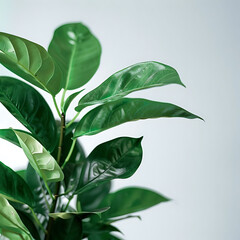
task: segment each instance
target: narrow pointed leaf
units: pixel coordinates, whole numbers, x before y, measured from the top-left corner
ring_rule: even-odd
[[[26,155],[29,160],[30,163],[39,175],[39,176],[43,178],[44,181],[55,182],[62,181],[64,177],[63,173],[61,169],[55,160],[50,154],[37,140],[30,136],[22,132],[16,131],[14,131],[22,148]]]
[[[21,220],[14,208],[10,205],[6,199],[0,195],[0,233],[6,237],[10,239],[23,240],[32,240],[32,238],[29,231],[28,230],[24,225]]]
[[[56,144],[57,134],[57,129],[55,121],[52,112],[44,98],[33,88],[27,84],[20,81],[16,79],[9,77],[0,77],[0,101],[16,119],[20,121],[33,135],[36,138],[49,150],[52,151]]]
[[[132,92],[148,88],[167,85],[170,84],[178,84],[184,86],[180,79],[178,74],[175,69],[167,65],[156,62],[143,62],[131,66],[119,71],[111,76],[99,86],[95,89],[88,93],[79,101],[79,106],[75,108],[78,111],[82,110],[84,107],[95,104],[101,104],[103,103],[117,100],[127,95]]]
[[[83,222],[83,232],[85,235],[94,234],[98,234],[114,232],[122,232],[119,229],[112,225],[99,222],[98,223],[96,222],[93,223],[89,222]]]
[[[110,206],[109,210],[102,214],[102,219],[107,219],[117,217],[128,214],[144,210],[163,202],[169,201],[169,199],[155,192],[148,189],[133,187],[128,187],[130,188],[125,188],[113,193],[111,193],[103,200],[99,206],[102,207],[106,206]]]
[[[80,121],[77,126],[74,133],[74,138],[76,138],[85,135],[93,135],[105,130],[121,124],[126,122],[138,120],[143,119],[153,118],[168,117],[179,117],[186,118],[190,119],[199,118],[199,117],[175,105],[168,103],[157,102],[144,99],[124,98],[119,100],[101,105],[88,112]]]
[[[7,198],[13,201],[15,201],[29,205],[31,207],[33,207],[35,203],[33,195],[29,187],[22,177],[21,177],[10,168],[1,162],[0,163],[0,174],[1,178],[0,185],[0,194],[4,195]]]
[[[72,23],[63,25],[56,29],[48,50],[51,55],[60,66],[63,72],[64,80],[63,88],[70,90],[78,88],[82,86],[89,81],[94,74],[97,70],[100,62],[101,51],[101,47],[99,42],[96,37],[92,34],[86,26],[80,23]]]
[[[0,63],[14,73],[18,75],[27,81],[40,88],[48,92],[53,95],[55,95],[61,90],[61,86],[62,74],[58,66],[54,62],[54,61],[45,49],[41,46],[37,44],[20,37],[5,33],[0,33]]]
[[[72,94],[68,97],[64,103],[63,108],[64,109],[62,109],[65,114],[67,110],[72,101],[85,89],[83,89],[79,91]]]
[[[142,151],[141,142],[142,138],[120,137],[107,142],[101,144],[95,148],[84,162],[83,162],[81,175],[76,193],[81,193],[107,181],[117,178],[127,178],[133,175],[139,166],[141,162],[142,158]]]

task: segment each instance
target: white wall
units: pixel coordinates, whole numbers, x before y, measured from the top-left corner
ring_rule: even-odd
[[[114,190],[129,185],[145,186],[156,190],[173,199],[171,203],[163,204],[141,213],[142,222],[134,219],[123,221],[118,225],[125,234],[124,238],[128,240],[159,240],[238,240],[240,236],[239,224],[240,220],[240,173],[239,148],[240,140],[239,127],[240,83],[239,78],[240,44],[239,20],[240,2],[236,0],[120,0],[70,0],[66,1],[54,0],[49,1],[11,0],[6,1],[0,0],[0,30],[27,38],[47,47],[54,29],[61,24],[74,21],[81,21],[88,25],[100,40],[103,50],[101,65],[91,84],[87,84],[89,90],[118,70],[140,61],[154,60],[176,67],[186,87],[171,86],[143,91],[130,95],[161,101],[168,101],[181,106],[203,117],[205,122],[199,120],[171,119],[148,120],[125,124],[91,137],[83,137],[82,142],[88,154],[97,144],[119,136],[128,136],[137,137],[143,135],[144,158],[140,169],[132,178],[115,182]],[[27,162],[21,150],[0,139],[1,161],[16,169],[23,167]],[[16,120],[0,105],[0,128],[16,127]],[[7,70],[0,66],[1,75],[9,74]]]

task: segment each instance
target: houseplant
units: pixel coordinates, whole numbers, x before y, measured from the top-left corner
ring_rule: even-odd
[[[27,169],[15,172],[0,161],[0,233],[8,239],[59,239],[73,240],[86,238],[90,240],[109,239],[122,239],[112,233],[120,231],[112,224],[122,219],[132,217],[132,213],[146,209],[162,202],[166,202],[169,199],[149,189],[137,187],[125,188],[115,192],[110,192],[112,180],[118,178],[123,179],[132,176],[138,168],[142,159],[142,148],[141,143],[142,137],[136,138],[125,136],[113,139],[99,145],[87,156],[77,139],[85,135],[93,135],[126,122],[149,118],[172,117],[180,117],[192,119],[199,117],[173,104],[134,98],[125,98],[129,93],[143,89],[171,84],[183,85],[175,69],[167,65],[156,62],[144,62],[136,64],[119,71],[111,76],[96,88],[86,94],[82,88],[92,77],[97,70],[100,62],[101,50],[100,43],[87,27],[80,23],[70,23],[59,27],[55,32],[47,51],[39,45],[25,39],[6,33],[0,33],[0,63],[14,73],[29,83],[49,93],[53,100],[59,119],[55,120],[51,110],[47,103],[37,90],[28,84],[12,77],[0,76],[0,101],[16,119],[22,123],[29,131],[18,130],[12,128],[0,130],[0,137],[22,148],[29,161]],[[66,119],[67,111],[73,100],[82,93],[83,95],[75,108],[78,113],[68,121]],[[76,120],[82,110],[93,105],[98,105],[91,109],[78,121]],[[54,98],[63,89],[60,104]],[[66,97],[68,91],[77,89],[77,91]],[[75,197],[77,205],[70,204]]]

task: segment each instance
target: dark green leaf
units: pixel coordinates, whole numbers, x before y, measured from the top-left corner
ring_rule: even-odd
[[[107,194],[109,193],[111,185],[111,182],[109,181],[91,189],[78,195],[77,200],[77,207],[80,203],[82,211],[92,211],[95,209],[97,209],[100,203]],[[79,208],[78,210],[80,210]]]
[[[48,239],[55,240],[78,240],[82,239],[82,223],[81,219],[76,216],[71,217],[73,218],[67,219],[63,219],[59,218],[57,219],[53,222],[53,226],[50,233],[50,238]]]
[[[84,90],[85,89],[81,90],[72,94],[68,97],[64,103],[63,107],[63,111],[65,114],[67,110],[72,101]]]
[[[22,38],[12,35],[5,33],[0,33],[0,63],[14,73],[36,86],[48,92],[53,95],[56,95],[61,89],[62,74],[60,70],[46,50],[44,48],[37,44]]]
[[[85,135],[93,135],[105,130],[121,124],[126,122],[149,118],[172,117],[181,117],[190,119],[199,118],[199,117],[175,105],[168,103],[157,102],[144,99],[124,98],[119,100],[101,105],[95,108],[89,112],[81,119],[76,128],[74,134],[74,138],[76,138]]]
[[[0,77],[0,101],[16,119],[18,119],[33,135],[36,138],[50,151],[54,150],[57,140],[57,129],[55,121],[52,112],[44,98],[33,88],[25,83],[13,78],[9,77]]]
[[[95,223],[87,222],[83,222],[83,232],[85,235],[94,234],[109,233],[114,231],[116,232],[120,232],[120,230],[114,226],[109,224],[101,223]]]
[[[97,70],[100,62],[101,51],[101,47],[99,42],[93,34],[89,30],[87,27],[80,23],[72,23],[63,25],[56,29],[48,50],[51,55],[59,65],[63,71],[64,79],[64,83],[62,87],[66,89],[70,90],[78,88],[82,86],[89,81],[94,74]]]
[[[85,107],[90,105],[108,102],[117,100],[127,95],[132,92],[148,88],[167,85],[170,84],[178,84],[184,86],[180,79],[178,74],[175,69],[169,66],[156,62],[142,62],[144,63],[139,63],[126,68],[116,73],[111,76],[99,86],[95,89],[88,93],[79,101],[79,105],[75,110],[79,111]]]
[[[55,160],[43,146],[35,139],[29,135],[26,134],[22,132],[16,131],[14,130],[20,144],[30,163],[37,173],[40,175],[46,184],[47,181],[52,182],[62,181],[64,177],[63,173],[61,169]]]
[[[1,178],[0,185],[0,193],[10,200],[19,202],[24,203],[30,206],[31,207],[33,207],[35,203],[33,195],[29,187],[22,177],[21,177],[10,168],[5,165],[1,162],[0,163],[0,174]]]
[[[26,169],[22,170],[20,170],[16,171],[17,174],[26,181]]]
[[[97,186],[107,181],[117,178],[127,178],[133,175],[139,166],[141,162],[142,158],[142,151],[141,142],[142,138],[120,137],[107,142],[101,144],[94,149],[88,157],[83,163],[81,175],[78,187],[76,191],[78,194]]]
[[[102,214],[102,219],[107,219],[116,217],[136,212],[144,210],[160,203],[164,202],[169,201],[169,199],[159,194],[148,189],[133,187],[129,187],[110,194],[103,200],[99,206],[102,207],[110,206],[109,210]]]
[[[14,208],[10,205],[6,199],[0,195],[0,233],[4,236],[12,240],[32,240],[32,238],[29,231],[24,225],[21,220]]]

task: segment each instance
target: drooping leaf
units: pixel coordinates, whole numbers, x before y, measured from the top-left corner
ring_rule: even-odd
[[[1,178],[0,185],[0,194],[4,195],[4,197],[9,199],[13,201],[15,201],[29,205],[31,207],[33,207],[35,203],[33,195],[29,187],[22,177],[21,177],[10,168],[1,162],[0,163],[0,174]]]
[[[111,183],[110,181],[109,181],[91,189],[78,195],[77,200],[77,208],[80,204],[82,210],[85,211],[92,211],[95,209],[97,209],[100,203],[109,192],[110,191]],[[79,208],[78,210],[80,210]]]
[[[23,150],[29,160],[30,163],[37,173],[38,173],[40,177],[42,177],[45,182],[49,181],[50,182],[55,182],[62,181],[64,177],[63,173],[61,169],[55,160],[50,154],[37,140],[30,136],[22,132],[16,131],[14,129],[14,131]]]
[[[61,90],[62,80],[62,74],[58,66],[55,64],[53,59],[43,47],[37,44],[20,37],[5,33],[0,33],[0,63],[14,73],[36,86],[48,92],[54,96]]]
[[[172,117],[179,117],[186,118],[190,119],[199,118],[199,117],[175,105],[168,103],[157,102],[144,99],[124,98],[119,100],[107,103],[99,106],[90,111],[81,119],[76,128],[74,134],[74,138],[76,138],[85,135],[93,135],[105,130],[121,124],[126,122],[149,118]]]
[[[94,149],[90,154],[86,160],[82,162],[82,169],[78,187],[76,193],[78,194],[97,186],[107,181],[117,178],[127,178],[133,175],[139,166],[141,162],[142,158],[142,151],[141,142],[142,138],[120,137],[107,142],[101,144]]]
[[[144,210],[151,207],[163,202],[169,201],[169,199],[155,192],[148,189],[133,187],[127,187],[129,188],[125,188],[113,193],[111,193],[103,200],[99,206],[102,207],[106,206],[110,206],[109,210],[102,214],[102,219],[107,219],[117,217],[128,214]]]
[[[67,110],[72,101],[85,89],[83,89],[79,91],[72,94],[68,97],[64,103],[63,108],[64,109],[62,109],[65,114]]]
[[[184,86],[180,79],[178,74],[175,69],[167,65],[156,62],[143,62],[131,66],[119,71],[111,76],[99,86],[95,89],[85,95],[79,102],[78,107],[76,107],[76,111],[79,111],[85,107],[95,104],[101,104],[103,103],[117,100],[127,95],[132,92],[148,88],[167,85],[170,84],[178,84]]]
[[[105,207],[105,208],[94,210],[96,211],[91,212],[87,212],[83,211],[79,212],[63,212],[49,213],[49,216],[55,219],[59,218],[63,219],[67,219],[74,218],[76,216],[81,219],[87,218],[88,217],[92,215],[96,215],[100,217],[101,217],[101,214],[109,209],[109,207]]]
[[[86,26],[80,23],[69,23],[61,26],[55,30],[53,38],[51,42],[48,50],[51,55],[59,65],[63,72],[64,79],[63,88],[70,90],[78,88],[82,86],[89,81],[94,74],[97,70],[100,62],[101,51],[101,47],[99,42],[96,37],[92,34]]]
[[[20,121],[33,135],[36,138],[51,152],[55,146],[57,142],[57,129],[55,121],[52,112],[44,98],[33,88],[29,85],[18,80],[10,77],[0,77],[0,101],[16,119]]]
[[[32,240],[32,238],[29,231],[24,225],[21,220],[14,208],[10,205],[6,199],[0,195],[0,233],[4,236],[10,239],[19,240]]]
[[[66,219],[57,218],[53,223],[52,229],[51,230],[49,239],[54,240],[77,240],[82,239],[82,220],[75,215],[72,218]]]

